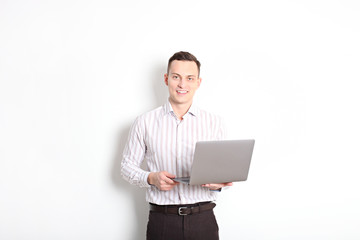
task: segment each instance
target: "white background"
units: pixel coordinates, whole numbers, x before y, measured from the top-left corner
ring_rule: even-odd
[[[356,1],[146,1],[78,0],[50,1],[0,0],[0,239],[13,240],[144,239],[147,219],[147,207],[144,191],[123,181],[119,174],[120,158],[130,126],[135,117],[162,104],[167,97],[167,88],[162,82],[168,58],[176,51],[185,50],[194,53],[201,61],[203,82],[196,96],[196,102],[200,107],[222,115],[227,124],[229,138],[256,138],[256,143],[248,182],[239,183],[220,194],[216,211],[222,239],[288,240],[305,239],[360,239],[359,146],[359,88],[357,83],[360,79],[360,3]]]

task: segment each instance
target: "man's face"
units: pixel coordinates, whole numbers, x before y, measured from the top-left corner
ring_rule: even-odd
[[[198,69],[196,63],[192,61],[183,61],[173,60],[170,66],[168,74],[164,75],[165,84],[168,86],[169,90],[170,98],[170,102],[173,104],[191,104],[193,99],[194,94],[199,87],[202,79],[198,77]]]

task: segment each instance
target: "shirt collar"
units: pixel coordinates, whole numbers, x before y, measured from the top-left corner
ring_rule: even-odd
[[[188,113],[192,114],[193,116],[197,116],[198,112],[198,109],[196,105],[192,104],[188,111]]]
[[[164,112],[165,114],[169,114],[170,113],[175,114],[171,105],[168,99],[167,102],[164,104],[163,109],[164,107]],[[198,113],[198,109],[196,105],[192,104],[188,111],[185,115],[184,118],[188,113],[194,116],[196,116]]]

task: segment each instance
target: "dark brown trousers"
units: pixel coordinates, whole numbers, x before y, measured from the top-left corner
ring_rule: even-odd
[[[170,214],[150,211],[149,215],[149,219],[147,227],[147,240],[161,240],[165,239],[170,240],[218,240],[219,238],[218,230],[218,226],[213,210],[209,210],[202,212],[184,216],[174,214]]]

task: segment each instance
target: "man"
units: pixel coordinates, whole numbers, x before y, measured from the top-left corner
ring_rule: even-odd
[[[138,117],[131,128],[127,144],[124,150],[121,171],[124,178],[131,183],[147,189],[146,199],[150,204],[149,220],[147,230],[147,239],[169,239],[173,240],[180,239],[218,239],[218,226],[213,211],[217,193],[223,186],[231,186],[233,183],[213,184],[205,184],[201,186],[192,186],[175,182],[172,178],[189,176],[191,168],[196,141],[224,139],[223,126],[219,117],[193,106],[193,98],[202,81],[200,77],[200,62],[191,54],[187,52],[177,52],[169,59],[167,72],[164,76],[164,80],[169,90],[169,99],[164,105]],[[146,160],[149,171],[143,170],[139,167],[144,159]]]

